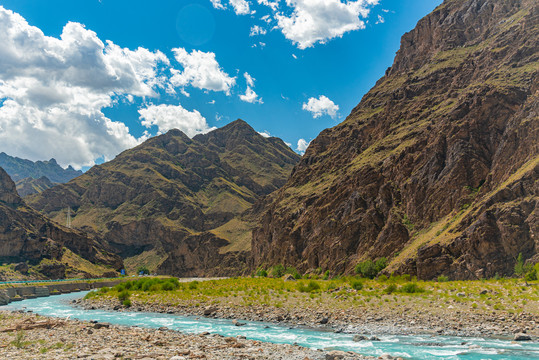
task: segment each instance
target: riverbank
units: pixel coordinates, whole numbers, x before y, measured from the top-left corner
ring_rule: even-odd
[[[284,345],[268,343],[240,338],[225,337],[215,334],[204,333],[198,335],[186,334],[162,328],[157,330],[135,327],[118,326],[84,321],[55,319],[54,320],[28,313],[0,311],[0,351],[2,358],[14,360],[31,359],[84,359],[101,360],[124,359],[163,359],[170,360],[193,359],[227,360],[238,359],[272,359],[303,360],[342,359],[346,360],[375,359],[347,352],[320,351],[292,345]],[[2,332],[17,327],[31,327],[32,323],[45,326],[26,330]]]
[[[460,336],[481,336],[511,338],[524,332],[534,340],[539,336],[539,291],[536,284],[528,286],[515,280],[452,282],[425,282],[413,283],[417,291],[407,293],[410,283],[363,280],[359,286],[356,279],[347,279],[320,281],[285,281],[281,279],[265,279],[238,278],[214,281],[188,283],[173,291],[131,291],[129,298],[131,306],[126,308],[117,298],[118,292],[114,290],[99,293],[84,300],[78,300],[77,304],[87,309],[97,308],[120,311],[144,311],[254,321],[265,321],[293,326],[302,325],[334,331],[361,335],[394,334],[400,335],[421,334]]]

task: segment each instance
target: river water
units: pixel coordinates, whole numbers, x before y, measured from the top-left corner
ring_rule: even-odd
[[[539,359],[539,342],[514,342],[504,339],[493,339],[477,337],[458,337],[419,335],[400,336],[376,334],[381,341],[370,341],[354,342],[350,334],[335,333],[305,328],[291,328],[270,323],[246,321],[244,326],[235,326],[231,320],[184,316],[168,314],[137,312],[119,312],[99,310],[85,310],[71,305],[71,300],[83,297],[87,292],[82,292],[25,300],[0,307],[4,310],[30,310],[40,315],[83,320],[93,320],[120,325],[153,328],[166,327],[170,329],[188,333],[210,332],[233,337],[242,335],[249,339],[275,343],[297,344],[306,347],[317,349],[332,349],[356,352],[365,355],[377,356],[385,353],[409,359],[468,359],[473,360],[496,359],[516,360],[527,359]]]

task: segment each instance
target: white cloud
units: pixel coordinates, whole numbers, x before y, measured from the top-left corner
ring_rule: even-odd
[[[246,71],[244,74],[246,81],[247,86],[246,93],[239,96],[242,101],[250,103],[258,103],[263,104],[263,99],[259,98],[255,91],[251,88],[254,87],[254,83],[255,79],[250,76]]]
[[[304,154],[304,153],[308,147],[310,143],[305,140],[306,139],[300,138],[297,143],[297,146],[296,150],[302,154]]]
[[[250,6],[249,2],[245,0],[229,0],[229,1],[237,15],[246,15],[251,13]]]
[[[266,138],[272,137],[271,136],[271,134],[266,130],[265,130],[261,132],[258,132],[260,135]]]
[[[204,133],[216,129],[208,125],[205,118],[196,110],[192,111],[193,112],[187,110],[180,105],[170,105],[163,104],[159,105],[151,105],[138,111],[140,115],[139,119],[142,120],[141,124],[146,127],[157,126],[160,134],[172,129],[178,129],[185,133],[187,136],[192,137],[197,134]]]
[[[298,48],[303,49],[311,47],[317,42],[324,43],[328,40],[333,38],[340,37],[347,32],[364,28],[365,26],[364,22],[358,16],[366,17],[369,12],[368,6],[377,4],[379,0],[362,0],[343,2],[340,0],[286,0],[287,5],[293,8],[292,15],[287,15],[280,13],[275,15],[279,27],[287,39],[291,40]]]
[[[292,54],[292,57],[295,59],[297,59],[297,56],[294,54]]]
[[[170,82],[173,87],[179,87],[183,89],[186,86],[191,85],[200,89],[216,91],[222,91],[229,95],[231,87],[235,85],[236,77],[231,77],[225,72],[221,68],[214,53],[194,50],[189,54],[184,48],[174,48],[175,59],[182,65],[183,71],[171,69],[172,76]]]
[[[271,1],[267,0],[258,0],[258,3],[262,5],[268,6],[269,7],[274,11],[276,11],[278,9],[280,0]]]
[[[159,51],[153,52],[143,48],[132,50],[122,48],[109,41],[103,43],[94,32],[77,23],[71,22],[65,25],[60,38],[45,36],[39,28],[29,25],[23,17],[0,6],[0,148],[10,154],[34,160],[54,157],[63,165],[71,164],[78,168],[85,165],[93,165],[95,159],[102,156],[108,161],[122,150],[133,146],[146,139],[146,135],[136,138],[130,134],[127,125],[107,119],[101,109],[114,105],[118,100],[132,102],[134,97],[156,97],[156,89],[165,86],[166,78],[163,74],[163,68],[169,64],[167,57]]]
[[[266,29],[261,27],[257,25],[253,25],[251,28],[249,36],[265,35],[267,32],[267,30]]]
[[[214,8],[219,9],[225,9],[225,7],[221,2],[221,0],[210,0]]]
[[[385,23],[383,22],[385,22],[384,18],[380,15],[378,15],[378,19],[375,24]]]
[[[316,118],[326,114],[334,118],[335,118],[340,107],[324,95],[320,95],[318,99],[314,98],[313,97],[309,98],[308,102],[303,104],[303,110],[307,110],[313,114],[313,118]]]

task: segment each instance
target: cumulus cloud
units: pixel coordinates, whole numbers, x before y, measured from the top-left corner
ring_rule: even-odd
[[[313,97],[309,98],[308,102],[303,104],[302,109],[311,112],[313,116],[313,118],[317,118],[325,114],[335,118],[340,107],[331,100],[324,95],[320,95],[318,99]]]
[[[197,110],[189,111],[184,108],[180,105],[173,105],[162,104],[158,105],[152,105],[138,110],[142,125],[148,128],[152,126],[157,126],[160,134],[172,129],[178,129],[185,133],[187,136],[192,137],[197,134],[208,132],[216,128],[209,126],[205,119]]]
[[[324,43],[328,40],[338,37],[342,37],[343,33],[364,28],[366,24],[359,17],[367,17],[369,13],[369,6],[377,4],[379,0],[362,0],[343,2],[340,0],[286,0],[287,5],[293,8],[292,14],[288,15],[281,13],[275,15],[279,27],[287,39],[291,40],[300,49],[311,47],[316,43]]]
[[[269,7],[274,11],[275,11],[279,8],[279,4],[280,0],[271,1],[269,0],[258,0],[258,3]]]
[[[246,15],[251,13],[250,6],[249,2],[245,0],[229,0],[229,1],[237,15]]]
[[[178,87],[185,91],[184,88],[189,85],[193,86],[200,89],[215,91],[222,91],[229,95],[231,87],[235,85],[236,78],[230,76],[222,70],[216,59],[215,53],[193,50],[190,54],[184,48],[173,48],[175,58],[183,68],[183,72],[176,69],[171,69],[172,76],[170,82],[173,87]]]
[[[122,48],[109,41],[105,43],[98,38],[97,34],[78,23],[70,22],[64,26],[60,38],[45,36],[39,28],[29,25],[23,17],[0,6],[0,147],[12,155],[36,160],[55,156],[61,165],[71,164],[77,167],[93,164],[96,158],[103,157],[107,161],[121,151],[145,140],[146,136],[134,138],[125,124],[108,119],[102,112],[102,108],[111,106],[120,99],[132,102],[134,97],[156,97],[156,89],[165,86],[166,78],[163,74],[163,68],[169,65],[167,57],[159,51],[154,52],[141,48],[134,50]]]
[[[210,0],[214,8],[219,9],[225,9],[225,7],[222,3],[221,0]]]
[[[306,139],[300,138],[297,143],[297,148],[295,149],[303,155],[308,147],[310,143],[305,140]]]
[[[250,76],[251,75],[246,72],[244,74],[246,81],[247,86],[246,93],[239,96],[242,101],[250,103],[258,103],[262,104],[263,102],[261,98],[259,98],[255,91],[251,88],[254,87],[254,83],[255,79]]]

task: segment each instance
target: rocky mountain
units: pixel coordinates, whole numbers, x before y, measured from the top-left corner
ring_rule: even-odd
[[[4,170],[0,167],[0,262],[5,263],[21,263],[13,269],[35,278],[63,278],[67,276],[100,276],[104,273],[113,273],[124,266],[120,257],[111,253],[96,241],[79,231],[62,227],[52,222],[34,210],[27,206],[17,193],[14,182]],[[6,269],[4,265],[0,272],[0,278],[4,270],[14,270]]]
[[[65,169],[58,164],[54,158],[52,158],[48,161],[38,161],[34,162],[30,160],[10,156],[3,152],[0,155],[0,165],[10,176],[12,180],[16,182],[25,178],[29,178],[38,179],[44,176],[54,183],[64,183],[78,176],[82,175],[82,171],[76,170],[70,165]]]
[[[77,178],[27,198],[30,205],[55,220],[64,221],[69,206],[73,212],[73,226],[96,235],[125,259],[126,266],[131,271],[142,265],[148,266],[151,271],[185,276],[239,273],[245,266],[250,246],[251,230],[256,219],[249,211],[254,202],[284,185],[299,157],[280,138],[264,138],[242,120],[237,120],[219,129],[190,138],[178,130],[172,130],[163,135],[152,138],[132,149],[125,151],[109,162],[96,166]]]
[[[342,124],[322,132],[311,144],[284,187],[266,199],[258,208],[262,213],[261,224],[254,230],[252,244],[253,266],[265,266],[280,263],[297,266],[304,271],[319,268],[350,273],[359,261],[387,257],[390,262],[387,272],[408,273],[422,279],[433,278],[443,274],[452,278],[471,279],[512,274],[516,258],[520,252],[527,261],[538,262],[539,217],[539,4],[532,0],[447,0],[402,37],[401,45],[392,65]]]
[[[16,181],[16,188],[18,193],[21,197],[25,197],[32,194],[39,193],[56,185],[50,181],[46,176],[43,176],[37,179],[29,177]]]

